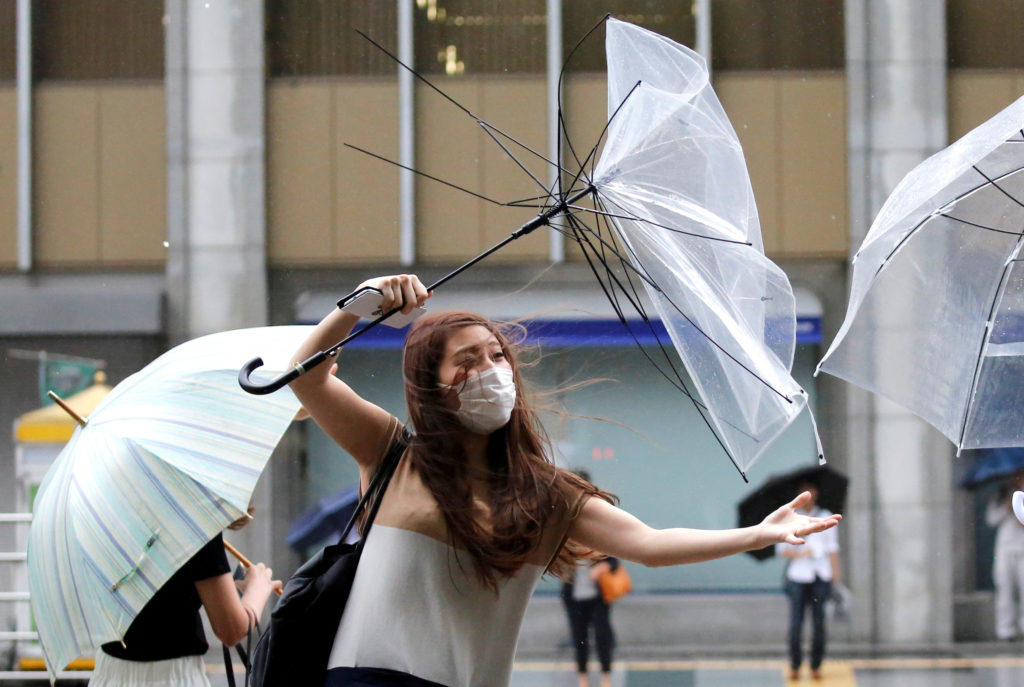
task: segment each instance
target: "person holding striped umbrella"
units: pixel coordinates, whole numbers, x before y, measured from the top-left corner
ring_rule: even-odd
[[[229,645],[245,634],[253,617],[261,613],[272,584],[271,571],[261,564],[249,568],[241,602],[229,573],[221,532],[233,523],[247,520],[253,492],[267,460],[301,406],[290,392],[260,398],[243,392],[236,384],[236,370],[257,348],[270,353],[272,369],[283,369],[290,352],[312,331],[310,327],[269,327],[218,333],[181,344],[118,384],[80,425],[44,478],[34,504],[27,559],[31,605],[47,667],[52,677],[75,658],[97,652],[96,685],[206,685],[200,658],[206,646],[198,621],[198,606],[205,606],[215,633]]]

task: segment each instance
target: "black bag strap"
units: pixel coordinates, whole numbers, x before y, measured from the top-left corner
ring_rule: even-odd
[[[244,650],[240,643],[234,647],[245,670],[245,687],[249,686],[251,667],[252,643],[254,624],[257,637],[261,634],[258,620],[251,619],[247,632],[245,647]],[[228,683],[228,687],[236,687],[234,672],[229,648],[222,644],[225,667],[226,678]]]
[[[360,514],[372,500],[372,506],[367,516],[364,529],[364,538],[372,524],[380,507],[384,493],[412,437],[408,429],[403,427],[402,431],[398,439],[392,443],[380,465],[371,479],[366,491],[361,498],[342,533],[339,541],[344,542],[357,521]]]

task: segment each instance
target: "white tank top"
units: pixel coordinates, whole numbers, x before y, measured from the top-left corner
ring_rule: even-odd
[[[405,459],[399,465],[366,540],[353,585],[334,643],[327,668],[346,667],[384,668],[403,672],[450,687],[504,687],[510,679],[515,647],[525,608],[538,580],[566,540],[566,531],[582,505],[582,498],[550,518],[540,545],[530,560],[512,578],[500,579],[497,593],[478,581],[468,553],[450,546],[440,507]],[[400,428],[396,420],[388,437],[394,438]]]

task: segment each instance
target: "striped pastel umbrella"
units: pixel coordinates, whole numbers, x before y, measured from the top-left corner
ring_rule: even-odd
[[[135,617],[159,588],[211,538],[245,513],[255,485],[270,455],[300,406],[291,392],[269,396],[248,395],[237,386],[237,369],[257,352],[272,351],[274,369],[284,369],[290,355],[309,333],[311,327],[271,327],[219,333],[184,343],[117,385],[76,431],[47,474],[37,495],[27,549],[31,605],[48,670],[53,674],[80,655],[88,654],[105,642],[121,640]]]

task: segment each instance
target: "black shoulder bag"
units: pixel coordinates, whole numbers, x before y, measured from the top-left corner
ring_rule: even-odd
[[[404,428],[401,437],[391,446],[341,536],[341,543],[324,548],[298,569],[288,581],[270,619],[267,629],[259,639],[251,658],[250,684],[254,687],[271,687],[301,685],[322,685],[326,677],[327,665],[335,636],[352,586],[365,539],[380,506],[384,492],[411,437]],[[362,539],[354,544],[343,543],[363,510],[371,502]]]

